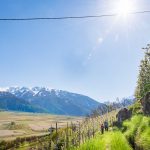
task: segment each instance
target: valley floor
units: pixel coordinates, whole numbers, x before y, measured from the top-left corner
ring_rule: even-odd
[[[48,130],[51,126],[54,127],[55,127],[57,121],[58,125],[58,129],[67,125],[67,122],[76,122],[81,120],[84,118],[80,117],[66,116],[45,114],[33,113],[29,113],[11,112],[0,112],[0,140],[12,140],[16,138],[16,137],[35,136],[44,135],[49,133]]]
[[[20,143],[22,139],[17,140],[12,143],[7,142],[7,144],[5,143],[1,143],[2,149],[4,149],[4,145],[11,144],[10,147],[14,147],[19,150],[28,150],[32,147],[37,148],[37,150],[40,146],[41,148],[45,147],[48,149],[56,146],[54,142],[56,141],[57,137],[59,137],[59,141],[55,142],[59,145],[66,142],[67,140],[66,145],[68,142],[68,150],[150,150],[150,117],[138,114],[133,116],[132,117],[132,118],[123,122],[121,126],[117,127],[115,126],[109,128],[109,131],[104,132],[104,134],[101,134],[98,130],[90,137],[84,140],[82,139],[85,143],[81,144],[82,142],[79,145],[81,146],[76,145],[78,142],[75,144],[72,143],[76,138],[78,141],[82,136],[79,134],[77,134],[79,130],[78,131],[73,133],[70,128],[61,128],[56,135],[56,131],[50,135],[48,135],[38,138],[37,135],[31,139],[29,138],[22,142],[22,144]],[[8,112],[3,112],[3,118],[1,115],[1,120],[6,121],[7,126],[3,126],[4,124],[0,126],[1,128],[4,127],[9,127],[7,123],[8,119],[12,118],[12,116],[17,118],[15,122],[19,121],[23,122],[23,118],[27,120],[30,122],[29,118],[32,116],[35,120],[36,117],[39,119],[33,121],[35,121],[35,126],[37,122],[44,121],[44,116],[37,116],[33,117],[33,114],[28,114],[29,115],[27,118],[27,114],[15,114],[17,116],[14,116],[13,112],[11,117],[5,118],[8,114]],[[66,125],[66,120],[78,121],[79,120],[83,118],[79,118],[66,116],[59,116],[55,116],[58,120],[56,121],[63,122],[64,120],[64,125]],[[55,119],[54,118],[54,116],[50,115],[45,117],[46,120],[51,118]],[[21,115],[23,117],[22,118],[18,117],[17,115]],[[37,131],[34,133],[43,133],[42,131],[37,132]],[[86,128],[86,124],[84,124],[84,128]],[[10,131],[15,129],[11,128]],[[90,123],[90,120],[88,120],[88,123]],[[16,125],[15,127],[21,127]],[[1,134],[3,130],[0,130]],[[87,135],[85,131],[84,131],[86,136]],[[60,145],[61,149],[63,150],[61,146],[62,145]],[[63,135],[64,136],[59,136],[59,135]],[[98,123],[100,122],[99,120]],[[81,129],[83,128],[78,128]]]

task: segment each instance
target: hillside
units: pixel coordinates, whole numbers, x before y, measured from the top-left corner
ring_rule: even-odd
[[[105,132],[102,136],[102,134],[98,132],[96,136],[83,144],[78,148],[71,149],[74,150],[107,150],[149,150],[150,148],[150,117],[142,116],[144,115],[135,115],[130,119],[123,122],[121,127],[119,128],[115,127],[115,126],[107,132]]]

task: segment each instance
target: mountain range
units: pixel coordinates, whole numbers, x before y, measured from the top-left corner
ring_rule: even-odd
[[[45,87],[35,87],[31,88],[23,87],[10,87],[5,90],[0,92],[0,109],[7,110],[17,111],[45,113],[57,114],[66,115],[83,116],[89,114],[92,110],[97,108],[98,107],[105,107],[106,105],[95,100],[87,96],[82,95],[61,90],[50,89]]]

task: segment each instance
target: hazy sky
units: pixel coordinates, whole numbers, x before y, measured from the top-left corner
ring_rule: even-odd
[[[150,14],[138,14],[125,17],[121,16],[114,17],[86,19],[66,20],[33,21],[20,21],[16,22],[0,21],[0,87],[17,86],[43,86],[75,92],[87,95],[100,101],[113,100],[117,97],[124,97],[133,95],[136,84],[139,63],[143,55],[141,48],[146,46],[150,40]],[[89,15],[108,14],[112,13],[116,11],[116,0],[0,0],[0,18],[13,18],[36,17],[48,17],[71,16]],[[137,11],[146,10],[150,10],[150,0],[136,0],[134,3],[134,9]]]

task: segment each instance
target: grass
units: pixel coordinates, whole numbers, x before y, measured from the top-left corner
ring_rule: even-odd
[[[139,126],[140,126],[141,121],[142,119],[142,115],[137,115],[139,116],[135,116],[130,119],[132,120],[124,121],[123,123],[123,127],[125,131],[124,135],[125,135],[129,142],[133,145],[134,145],[135,137],[137,131]]]
[[[121,129],[119,129],[116,127],[114,127],[113,131],[108,132],[104,132],[106,133],[102,135],[98,134],[95,138],[91,139],[85,143],[80,146],[77,150],[130,150],[135,149],[146,150],[150,150],[150,117],[148,117],[141,115],[134,115],[130,120],[124,121]]]
[[[150,117],[148,117],[140,115],[136,115],[131,118],[131,120],[125,121],[123,124],[123,126],[125,130],[124,134],[132,145],[137,148],[138,148],[142,150],[150,150]]]
[[[148,129],[146,129],[141,135],[141,136],[137,142],[137,145],[145,150],[150,150],[150,128]]]
[[[128,142],[124,136],[120,131],[112,131],[107,133],[106,133],[103,135],[98,134],[95,138],[88,141],[84,144],[80,146],[77,150],[132,150],[132,149],[128,143]]]
[[[150,119],[149,117],[145,117],[145,115],[142,119],[142,120],[139,127],[137,131],[137,133],[135,141],[136,145],[140,148],[145,150],[149,150],[150,148]]]

